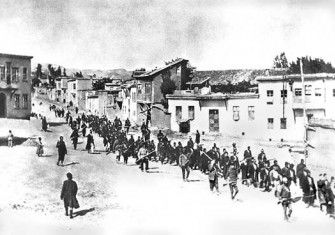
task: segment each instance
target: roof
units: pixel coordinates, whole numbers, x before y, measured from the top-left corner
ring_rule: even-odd
[[[4,57],[15,58],[28,59],[32,59],[33,57],[34,56],[20,55],[10,54],[0,53],[0,57]]]
[[[299,74],[289,74],[291,75],[271,76],[259,76],[255,79],[260,82],[267,81],[280,81],[297,80],[301,80],[301,75]],[[309,80],[328,79],[335,79],[335,73],[317,73],[315,74],[304,74],[304,79]]]
[[[146,78],[150,77],[158,73],[160,73],[165,70],[174,66],[180,64],[184,62],[188,62],[188,60],[181,58],[177,58],[179,59],[174,60],[171,62],[166,64],[164,67],[156,69],[153,70],[139,75],[133,75],[133,77],[137,79]]]
[[[266,75],[279,75],[286,74],[286,70],[280,69],[237,69],[233,70],[218,70],[196,71],[194,73],[194,77],[191,82],[186,83],[192,85],[199,85],[205,83],[209,78],[209,85],[225,85],[229,83],[235,84],[242,81],[248,81],[253,82],[257,76]]]
[[[233,94],[223,93],[213,93],[205,94],[195,93],[191,90],[187,91],[183,90],[184,91],[175,91],[175,93],[171,95],[166,95],[167,99],[176,100],[181,100],[179,99],[186,100],[218,100],[235,99],[239,99],[258,98],[259,96],[260,95],[254,93],[248,92],[250,93],[237,93]]]

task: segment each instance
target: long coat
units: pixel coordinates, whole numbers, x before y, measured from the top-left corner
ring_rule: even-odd
[[[58,148],[58,154],[61,156],[65,156],[63,155],[67,154],[67,149],[64,141],[60,141],[60,139],[57,143],[56,147]]]
[[[309,176],[305,176],[301,178],[301,184],[302,190],[303,192],[305,197],[309,197],[305,199],[308,199],[310,197],[314,199],[316,199],[316,187],[313,178]]]
[[[64,201],[64,206],[67,207],[75,208],[75,209],[79,208],[79,204],[77,200],[76,196],[78,189],[76,182],[72,180],[67,180],[63,182],[63,185],[60,198]]]

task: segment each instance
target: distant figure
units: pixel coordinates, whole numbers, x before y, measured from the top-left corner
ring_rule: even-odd
[[[198,146],[200,142],[200,134],[198,130],[196,132],[196,136],[195,141]]]
[[[81,124],[82,132],[83,137],[86,137],[86,131],[87,125],[83,122],[82,126]],[[83,119],[83,121],[84,121],[84,120]]]
[[[79,111],[78,107],[75,107],[75,111],[77,115]]]
[[[125,122],[125,125],[126,133],[128,133],[131,125],[129,118],[127,118]]]
[[[89,131],[91,132],[87,135],[87,139],[86,150],[89,152],[87,153],[92,153],[94,149],[95,144],[94,143],[94,139],[92,134],[92,130]]]
[[[42,141],[41,137],[39,137],[38,140],[36,153],[38,157],[42,157],[42,156],[44,153]]]
[[[42,117],[42,130],[46,132],[47,130],[47,126],[48,124],[46,120],[46,117]]]
[[[77,148],[78,140],[79,136],[77,128],[74,128],[72,133],[70,137],[71,138],[73,143],[74,149],[75,151]]]
[[[8,139],[8,147],[11,147],[9,148],[13,147],[13,141],[14,135],[13,135],[11,130],[9,130]]]
[[[68,209],[70,206],[70,219],[74,218],[73,217],[73,208],[77,209],[79,208],[79,204],[77,199],[76,197],[78,189],[77,184],[76,182],[72,180],[72,175],[69,171],[69,173],[67,173],[67,180],[64,181],[63,184],[60,198],[64,201],[65,213],[66,216],[68,216]]]
[[[58,149],[58,158],[57,165],[61,164],[63,167],[64,157],[65,159],[65,154],[67,154],[67,149],[64,141],[63,140],[63,136],[60,136],[60,140],[58,141],[56,146]]]

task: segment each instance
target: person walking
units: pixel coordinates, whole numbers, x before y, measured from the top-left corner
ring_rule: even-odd
[[[93,134],[91,133],[93,133],[91,129],[89,133],[87,136],[87,140],[86,149],[88,152],[89,153],[93,153],[95,145],[94,142]]]
[[[180,154],[179,159],[179,165],[181,168],[182,172],[182,176],[184,181],[188,181],[189,173],[190,173],[189,164],[189,160],[187,152],[187,147],[184,147],[183,152]]]
[[[11,147],[9,148],[13,147],[13,140],[14,136],[11,130],[9,130],[8,139],[8,147]]]
[[[42,130],[45,132],[47,132],[48,124],[46,120],[46,117],[42,117]]]
[[[67,154],[67,149],[65,143],[63,139],[63,136],[60,136],[60,138],[56,145],[56,146],[58,149],[58,158],[57,165],[61,164],[63,166],[64,159],[66,154]]]
[[[279,196],[280,200],[279,203],[281,203],[283,208],[284,216],[284,218],[287,222],[291,216],[292,212],[292,205],[291,207],[292,201],[291,194],[287,178],[285,176],[283,179],[283,183],[281,189],[280,193],[279,191]]]
[[[233,163],[231,163],[228,169],[228,173],[227,171],[228,176],[229,188],[230,188],[231,198],[233,200],[235,198],[239,191],[237,186],[238,172],[238,171],[234,163]],[[232,162],[234,161],[234,158],[232,156]]]
[[[200,134],[198,130],[196,132],[196,136],[195,141],[198,146],[200,143]]]
[[[78,129],[76,128],[74,128],[72,133],[70,137],[71,138],[73,143],[74,149],[75,151],[77,148],[78,140],[79,136]]]
[[[42,139],[43,138],[39,137],[38,140],[36,153],[38,157],[42,157],[42,156],[44,152],[43,148]]]
[[[68,216],[69,215],[68,210],[70,207],[70,219],[74,218],[73,217],[73,209],[77,209],[79,208],[79,204],[77,199],[76,197],[78,189],[77,183],[72,179],[73,177],[71,173],[70,172],[66,174],[67,178],[68,179],[64,181],[63,184],[61,192],[60,199],[64,201],[65,215],[66,216]]]

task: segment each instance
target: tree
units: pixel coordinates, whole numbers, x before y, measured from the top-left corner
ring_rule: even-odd
[[[307,56],[303,57],[302,56],[303,68],[303,72],[307,74],[320,73],[334,73],[335,69],[330,62],[326,62],[322,59],[318,58],[313,58]],[[293,60],[290,64],[289,69],[289,73],[292,74],[299,74],[300,72],[300,62],[301,58],[297,58],[295,63]]]
[[[276,68],[288,68],[288,61],[286,57],[285,52],[280,53],[282,54],[276,56],[273,63],[273,67]]]
[[[55,70],[56,74],[56,78],[57,77],[63,76],[62,75],[61,67],[59,65],[56,71]]]
[[[36,78],[41,78],[42,76],[42,65],[40,64],[38,64],[36,69],[36,73],[35,74]]]
[[[177,88],[176,85],[174,81],[169,78],[171,77],[163,77],[163,81],[160,87],[162,93],[165,100],[167,94],[173,94],[173,93],[176,89]]]
[[[65,67],[64,69],[63,67],[63,76],[66,77],[67,76],[66,71]]]
[[[39,86],[40,82],[41,83],[40,79],[36,76],[32,79],[32,87]]]
[[[76,72],[75,75],[76,77],[81,78],[83,77],[81,70],[80,72]]]
[[[111,82],[112,81],[108,78],[104,78],[99,80],[98,80],[94,82],[93,81],[92,87],[93,85],[93,90],[104,90],[105,86],[105,83]]]

